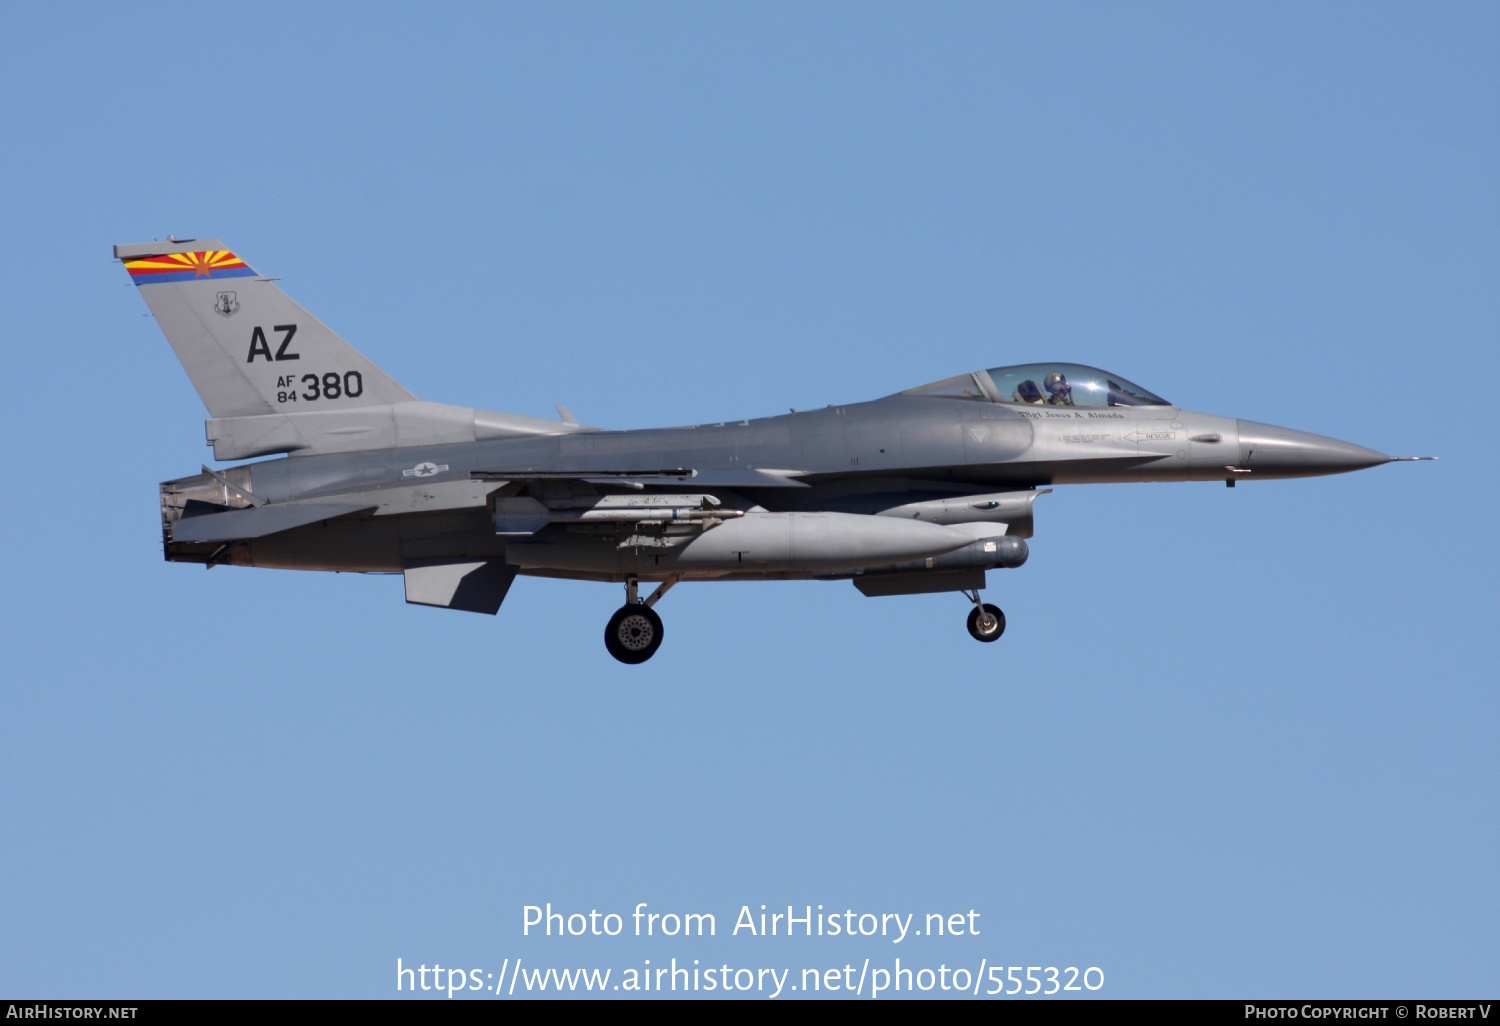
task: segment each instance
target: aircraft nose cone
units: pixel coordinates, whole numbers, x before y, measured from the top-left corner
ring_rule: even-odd
[[[1256,477],[1294,477],[1324,475],[1357,470],[1389,462],[1392,457],[1375,450],[1325,436],[1239,419],[1240,466],[1251,471]]]

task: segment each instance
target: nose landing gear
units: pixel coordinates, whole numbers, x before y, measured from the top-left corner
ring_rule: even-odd
[[[967,620],[967,628],[972,637],[982,642],[993,642],[999,639],[1005,630],[1006,623],[1004,614],[997,606],[982,602],[977,590],[963,593],[974,603],[975,607],[970,613]]]
[[[652,657],[661,645],[664,630],[662,620],[651,607],[678,581],[674,578],[663,581],[653,593],[643,601],[638,596],[638,579],[631,578],[626,581],[627,602],[612,615],[605,629],[605,642],[608,653],[621,662],[632,665],[643,663]]]

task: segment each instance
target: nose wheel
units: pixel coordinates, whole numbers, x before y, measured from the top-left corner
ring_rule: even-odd
[[[993,642],[999,639],[1005,631],[1006,621],[1003,612],[995,605],[981,602],[977,592],[966,593],[976,605],[967,618],[967,628],[972,637],[982,642]]]

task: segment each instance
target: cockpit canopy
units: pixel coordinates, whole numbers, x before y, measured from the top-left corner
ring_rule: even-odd
[[[995,368],[962,375],[905,391],[900,394],[999,402],[1008,404],[1085,407],[1168,406],[1172,404],[1147,390],[1117,375],[1087,366],[1061,363],[1043,363]]]

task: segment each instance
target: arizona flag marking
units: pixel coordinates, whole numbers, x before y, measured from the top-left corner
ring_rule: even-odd
[[[201,252],[166,254],[127,260],[123,263],[136,285],[251,276],[256,273],[231,251],[210,250]]]

